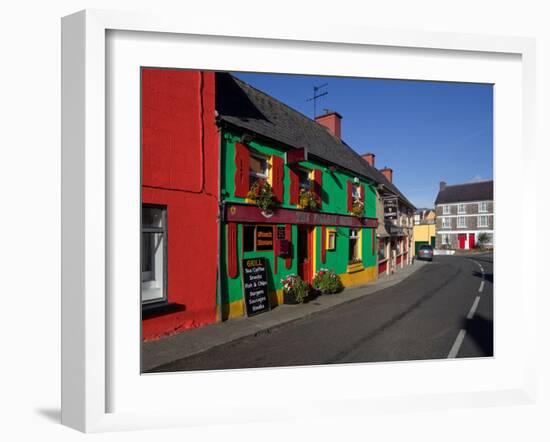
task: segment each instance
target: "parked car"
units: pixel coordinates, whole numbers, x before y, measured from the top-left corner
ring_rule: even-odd
[[[433,259],[434,252],[433,251],[433,247],[430,245],[421,245],[418,250],[417,259],[424,260],[432,261]]]

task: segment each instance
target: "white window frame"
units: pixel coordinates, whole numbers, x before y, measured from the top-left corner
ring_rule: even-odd
[[[446,229],[450,229],[452,227],[451,224],[451,218],[449,217],[442,217],[442,228]]]
[[[350,228],[349,235],[349,247],[351,248],[351,239],[355,239],[354,256],[353,260],[348,259],[348,264],[355,264],[361,262],[362,258],[361,247],[361,238],[360,229],[356,229]]]
[[[477,226],[480,227],[488,227],[488,215],[479,215],[477,218]],[[481,220],[484,219],[485,219],[485,223],[482,224]]]
[[[481,213],[487,213],[488,211],[488,203],[487,201],[483,201],[478,203],[478,212]]]
[[[460,203],[459,205],[458,203],[457,213],[460,214],[466,214],[466,204]]]
[[[458,216],[457,219],[457,228],[466,228],[466,217],[464,216]]]
[[[450,206],[451,205],[443,205],[442,212],[445,215],[447,215],[451,213]]]

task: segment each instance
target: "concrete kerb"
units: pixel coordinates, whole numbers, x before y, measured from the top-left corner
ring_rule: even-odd
[[[404,268],[391,275],[384,276],[372,283],[347,289],[338,294],[321,296],[307,303],[298,305],[282,305],[266,313],[249,318],[244,317],[199,328],[193,329],[157,340],[142,343],[142,372],[146,372],[170,362],[192,356],[214,348],[247,337],[267,333],[283,325],[287,325],[293,322],[319,313],[335,306],[347,303],[375,293],[399,283],[428,263],[415,260],[414,264]]]

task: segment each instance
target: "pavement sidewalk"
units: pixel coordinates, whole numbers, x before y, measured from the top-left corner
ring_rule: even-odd
[[[414,264],[399,270],[394,274],[381,276],[377,281],[361,286],[354,287],[337,294],[321,296],[305,304],[293,305],[281,305],[268,312],[252,317],[243,317],[190,330],[174,335],[155,340],[142,343],[142,372],[146,372],[161,365],[197,354],[218,346],[246,337],[266,333],[271,329],[297,320],[374,293],[397,284],[429,263],[415,260]]]

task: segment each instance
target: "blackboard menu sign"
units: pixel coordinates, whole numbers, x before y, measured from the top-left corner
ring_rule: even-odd
[[[268,291],[267,271],[265,258],[242,259],[243,273],[243,286],[245,303],[247,316],[252,316],[270,310]]]

